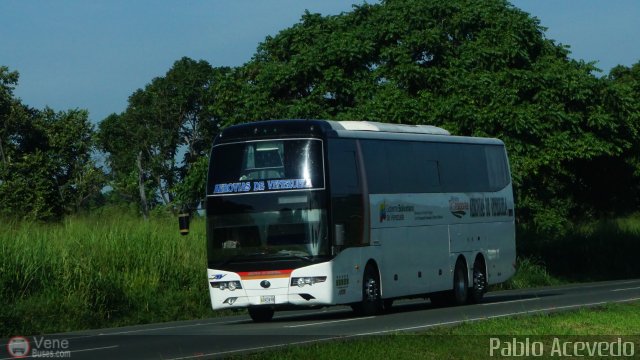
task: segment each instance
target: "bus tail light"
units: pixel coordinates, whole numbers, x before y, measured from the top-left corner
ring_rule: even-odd
[[[316,283],[318,283],[325,282],[327,277],[325,276],[318,276],[316,277],[293,277],[291,280],[291,286],[295,286],[302,287],[306,285],[312,285]]]

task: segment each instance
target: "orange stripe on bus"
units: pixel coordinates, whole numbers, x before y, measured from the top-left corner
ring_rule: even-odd
[[[242,280],[261,279],[285,278],[288,278],[293,270],[283,270],[263,271],[238,272]]]

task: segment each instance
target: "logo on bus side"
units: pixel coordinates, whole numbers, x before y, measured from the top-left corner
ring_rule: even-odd
[[[381,203],[379,208],[380,216],[379,215],[380,222],[384,222],[382,221],[386,220],[386,203],[384,202],[382,203]]]
[[[504,197],[489,197],[485,198],[470,198],[470,217],[485,217],[508,216],[507,199]]]
[[[404,214],[415,212],[415,208],[413,205],[405,204],[391,205],[387,206],[386,201],[380,204],[379,208],[380,216],[379,218],[381,223],[385,221],[401,221],[408,220]]]
[[[466,215],[466,214],[470,207],[469,202],[461,201],[456,197],[452,197],[449,201],[449,207],[452,214],[458,218],[461,218]]]

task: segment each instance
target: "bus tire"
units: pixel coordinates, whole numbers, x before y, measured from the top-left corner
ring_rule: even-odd
[[[362,301],[359,303],[352,306],[353,310],[358,314],[364,316],[371,316],[380,313],[382,309],[382,300],[380,294],[380,286],[378,274],[374,266],[369,264],[365,268],[362,287]]]
[[[248,310],[249,314],[251,318],[254,322],[266,322],[270,321],[273,317],[274,313],[274,309],[269,307],[249,307]]]
[[[469,296],[469,303],[479,303],[482,299],[487,290],[486,269],[485,271],[484,261],[479,257],[474,263],[473,272],[473,276],[472,285],[470,289]]]
[[[452,301],[453,305],[462,305],[466,303],[468,298],[468,288],[469,284],[467,272],[467,268],[463,259],[461,258],[457,261],[454,273],[454,278],[452,294]]]

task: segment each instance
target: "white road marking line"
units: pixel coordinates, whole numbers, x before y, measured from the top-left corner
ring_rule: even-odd
[[[500,295],[504,293],[523,293],[524,291],[531,290],[535,291],[535,293],[545,293],[558,291],[563,290],[567,290],[586,289],[627,284],[636,283],[640,280],[629,280],[627,281],[615,282],[597,283],[590,285],[564,285],[552,287],[533,288],[529,289],[510,290],[506,290],[491,292],[492,296]]]
[[[594,306],[610,303],[620,303],[640,301],[640,298],[632,298],[628,299],[609,302],[600,302],[585,304],[580,304],[525,311],[485,317],[446,322],[412,327],[357,334],[331,337],[327,338],[312,340],[256,347],[203,354],[199,354],[191,356],[167,359],[168,360],[180,360],[198,358],[209,356],[217,356],[233,354],[234,353],[247,352],[264,349],[268,349],[289,346],[321,342],[339,339],[345,339],[349,338],[388,333],[440,326],[498,318],[527,314],[539,313],[554,310],[576,308]]]
[[[88,337],[99,336],[128,334],[132,333],[150,331],[150,332],[164,330],[192,327],[211,325],[220,324],[229,324],[238,322],[242,322],[245,320],[237,320],[235,321],[223,322],[205,323],[201,323],[185,325],[170,326],[166,327],[154,328],[150,328],[140,329],[125,331],[116,332],[100,333],[96,335],[88,335]]]
[[[590,307],[608,304],[609,303],[621,303],[638,301],[640,298],[632,298],[630,299],[619,300],[607,302],[607,301],[583,304],[579,304],[546,308],[522,311],[503,314],[452,321],[404,328],[400,328],[391,330],[386,330],[375,332],[364,333],[355,335],[356,336],[360,336],[373,335],[391,332],[395,332],[412,330],[435,327],[439,326],[457,324],[468,322],[472,322],[490,319],[500,318],[521,315],[541,313],[557,310],[563,310],[575,308]]]
[[[243,349],[233,350],[203,354],[200,354],[189,356],[165,359],[168,360],[179,360],[199,358],[213,356],[227,355],[235,353],[244,352],[248,352],[257,350],[270,349],[288,346],[300,345],[312,343],[316,343],[326,341],[334,340],[347,337],[336,336],[331,338],[318,339],[296,342],[279,344],[256,347]]]
[[[625,288],[610,290],[613,292],[624,291],[640,289],[640,287],[633,287],[631,288]]]
[[[103,350],[117,348],[120,346],[118,345],[111,345],[113,346],[108,346],[96,348],[83,349],[79,350],[72,350],[70,351],[71,353],[78,352],[94,351],[99,350]]]
[[[125,331],[100,333],[95,335],[89,335],[78,337],[79,338],[100,336],[111,335],[117,335],[133,333],[147,331],[154,331],[174,329],[181,328],[201,326],[212,325],[221,325],[239,323],[247,322],[248,318],[246,319],[241,319],[230,321],[217,321],[206,323],[202,323],[183,325],[170,326],[166,327],[152,328],[138,329]],[[293,314],[291,315],[278,316],[273,319],[279,319],[294,318],[307,315],[309,314]],[[333,310],[326,310],[319,313],[342,312],[347,311],[344,309],[335,309]]]
[[[374,318],[377,316],[368,316],[370,317],[366,317],[347,319],[337,320],[320,322],[297,325],[284,326],[287,328],[294,328],[312,326],[328,324],[335,323],[362,320]]]
[[[249,321],[248,319],[242,319],[230,321],[217,321],[206,323],[202,323],[162,327],[156,328],[149,328],[112,332],[104,332],[96,334],[83,335],[79,334],[76,336],[71,335],[65,339],[72,340],[114,335],[121,335],[147,331],[151,332],[156,331],[200,326],[224,324],[228,324],[241,323]],[[293,314],[291,315],[278,316],[273,319],[281,319],[294,318],[308,315],[310,314]],[[319,312],[320,313],[345,312],[345,309],[329,309]],[[46,336],[53,336],[60,337],[65,335],[63,334],[52,334]],[[5,346],[8,344],[4,343],[5,344],[0,344],[0,346]],[[317,312],[313,313],[317,315]]]
[[[628,280],[630,281],[625,281],[618,283],[621,284],[625,284],[636,283],[639,281],[637,280]]]
[[[228,324],[241,323],[249,321],[248,319],[238,319],[240,320],[228,321],[217,321],[206,323],[201,323],[185,325],[180,325],[167,327],[151,328],[139,329],[115,332],[105,332],[96,334],[71,336],[64,338],[68,340],[73,340],[114,335],[121,335],[134,333],[138,332],[149,331],[151,332],[156,331],[174,329],[180,328],[201,326],[223,324]],[[307,315],[309,314],[294,314],[290,315],[278,316],[273,319],[279,319],[294,318]],[[345,309],[328,309],[318,312],[321,313],[345,312]],[[52,334],[47,336],[53,336],[60,337],[65,335],[63,334]],[[8,344],[4,343],[0,345],[1,346],[5,346]]]
[[[479,305],[486,306],[502,304],[514,303],[518,302],[522,302],[531,301],[540,300],[540,298],[528,298],[526,299],[520,299],[516,300],[504,301],[500,302],[500,301],[489,303],[483,303]]]
[[[358,334],[354,336],[361,336],[376,335],[391,332],[398,332],[429,328],[441,326],[466,323],[467,322],[473,322],[492,319],[522,315],[546,312],[556,310],[576,308],[594,306],[606,304],[606,302],[596,302],[598,303],[580,304],[539,309],[495,315],[473,318],[430,324],[401,328],[390,330],[385,330]]]

